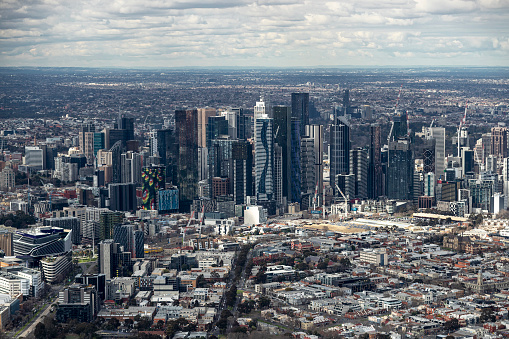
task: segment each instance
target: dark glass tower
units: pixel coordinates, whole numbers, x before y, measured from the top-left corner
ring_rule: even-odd
[[[302,137],[305,133],[305,126],[309,124],[309,93],[292,93],[291,95],[292,115],[292,119],[301,120],[301,127],[300,134]]]
[[[197,127],[198,119],[198,113],[196,109],[191,109],[183,110],[175,110],[176,134],[176,139],[178,146],[177,173],[177,185],[179,189],[180,197],[180,212],[189,212],[192,201],[198,197],[198,131]]]
[[[290,194],[289,201],[299,203],[300,205],[302,196],[301,191],[301,133],[300,135],[301,127],[301,120],[292,119],[291,124],[291,143],[290,166],[291,179],[290,186]]]
[[[370,125],[370,142],[369,157],[368,180],[367,190],[368,192],[368,197],[371,199],[375,199],[383,195],[383,187],[382,182],[383,172],[381,154],[381,130],[380,125],[376,124]]]
[[[252,146],[249,142],[242,140],[234,142],[232,146],[233,174],[233,179],[234,189],[233,187],[234,200],[236,204],[243,204],[247,202],[246,196],[253,196],[253,176],[252,178],[253,162]]]
[[[338,117],[330,128],[330,179],[331,185],[336,193],[335,181],[338,174],[349,174],[350,164],[349,162],[351,145],[350,140],[350,126],[345,117]]]
[[[274,142],[280,146],[282,150],[282,196],[287,198],[289,202],[292,196],[291,192],[292,182],[291,184],[292,176],[291,170],[292,142],[292,121],[290,108],[286,106],[273,106],[274,126]]]
[[[228,135],[228,122],[224,116],[212,116],[208,118],[207,131],[206,143],[207,147],[211,147],[211,140],[217,139],[221,136]]]
[[[413,184],[414,162],[413,153],[409,139],[398,139],[400,140],[390,142],[389,144],[386,185],[386,194],[389,199],[406,200],[413,200]]]

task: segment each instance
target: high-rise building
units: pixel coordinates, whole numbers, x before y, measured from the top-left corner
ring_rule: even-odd
[[[391,141],[389,145],[386,181],[386,194],[389,199],[408,200],[413,200],[413,184],[414,162],[413,153],[409,139],[400,139],[395,141]]]
[[[15,256],[29,256],[33,258],[38,258],[65,253],[71,250],[72,241],[71,243],[72,231],[67,231],[61,228],[46,226],[29,229],[16,231],[13,235],[13,248]]]
[[[127,224],[125,225],[114,225],[113,240],[114,242],[120,244],[123,248],[124,252],[131,252],[133,258],[135,255],[134,225]]]
[[[280,146],[282,150],[282,170],[283,174],[282,179],[283,182],[282,187],[282,195],[287,198],[287,201],[291,201],[292,175],[292,120],[291,116],[292,114],[290,107],[284,106],[273,106],[274,128],[274,142]]]
[[[462,165],[463,175],[470,172],[474,172],[474,151],[469,149],[467,148],[469,147],[464,147],[462,148],[461,149],[461,155]]]
[[[140,153],[130,151],[121,154],[121,183],[133,183],[137,186],[141,185],[142,181],[141,175],[142,173],[142,161]]]
[[[194,199],[198,198],[198,150],[197,109],[188,109],[186,110],[175,110],[176,132],[176,138],[179,150],[178,154],[177,169],[177,185],[179,189],[180,197],[180,210],[184,212],[188,212]]]
[[[349,174],[350,163],[349,165],[351,143],[350,142],[350,126],[345,117],[338,117],[330,128],[330,153],[329,157],[330,165],[330,176],[331,186],[337,195],[335,184],[336,176],[339,174]]]
[[[301,135],[305,135],[305,129],[306,125],[309,125],[309,93],[291,93],[291,101],[292,119],[300,120],[301,129],[300,132]]]
[[[363,199],[367,198],[368,172],[368,150],[364,148],[357,148],[350,151],[350,174],[354,175],[355,184],[354,185],[354,193],[353,197]]]
[[[368,179],[367,189],[368,193],[368,198],[375,199],[383,195],[383,181],[382,177],[383,173],[381,155],[381,132],[380,125],[376,124],[370,125],[370,141],[369,156]]]
[[[317,183],[316,179],[315,156],[314,140],[311,138],[305,137],[301,139],[301,178],[302,206],[303,209],[307,209],[311,204],[314,197],[315,189]]]
[[[111,182],[114,183],[120,183],[122,178],[121,165],[121,156],[123,147],[121,141],[117,141],[110,149],[109,152],[111,152],[111,163],[112,173]]]
[[[141,230],[138,230],[134,231],[134,253],[133,253],[135,258],[144,258],[144,232]]]
[[[116,276],[117,262],[117,254],[120,253],[120,245],[112,240],[114,239],[108,239],[100,242],[99,245],[99,254],[98,261],[99,273],[104,274],[107,280],[111,279]]]
[[[15,172],[12,168],[12,167],[9,162],[9,164],[0,172],[0,188],[4,190],[10,190],[15,188]]]
[[[13,233],[8,231],[4,229],[0,229],[0,250],[2,250],[5,256],[12,256],[13,254]]]
[[[236,204],[243,204],[247,203],[246,196],[253,196],[253,176],[252,178],[253,163],[252,144],[244,140],[238,140],[232,143],[233,176],[233,190],[234,200]]]
[[[131,183],[117,183],[115,184],[109,184],[108,189],[109,198],[110,210],[115,211],[134,211],[137,209],[136,188],[135,184]]]
[[[306,137],[313,140],[314,154],[315,158],[314,163],[315,168],[314,173],[315,177],[313,180],[313,194],[317,184],[318,185],[317,198],[316,204],[321,205],[323,189],[323,152],[324,134],[324,130],[322,125],[308,125],[305,129],[305,133]]]
[[[99,216],[99,220],[100,240],[104,240],[113,238],[113,230],[115,225],[123,223],[124,218],[125,214],[121,212],[101,211]]]
[[[302,196],[301,189],[301,131],[300,120],[292,119],[291,122],[291,143],[290,166],[291,181],[290,184],[290,191],[289,202],[295,202],[300,204]]]
[[[72,231],[71,240],[72,244],[76,245],[81,244],[82,232],[80,228],[80,224],[81,224],[80,220],[76,217],[62,217],[58,218],[48,218],[43,220],[44,226],[48,226],[57,227],[70,230]]]
[[[79,147],[81,152],[86,156],[88,164],[93,164],[94,158],[94,151],[95,129],[95,125],[88,123],[87,124],[83,124],[79,133]]]
[[[30,168],[31,171],[35,171],[42,170],[44,166],[43,163],[43,157],[44,159],[43,151],[42,149],[36,146],[25,146],[25,165]]]
[[[224,116],[212,116],[208,118],[207,132],[206,145],[207,148],[210,148],[211,144],[211,140],[218,139],[222,137],[228,136],[228,122]],[[210,149],[209,152],[210,154]]]
[[[440,177],[444,178],[444,172],[446,167],[445,144],[445,128],[441,127],[431,127],[431,136],[435,141],[435,179],[440,179]]]
[[[347,88],[344,92],[343,99],[343,114],[341,115],[345,116],[350,113],[350,109],[349,111],[350,106],[349,91]]]
[[[391,136],[395,139],[402,138],[406,137],[408,133],[407,126],[407,115],[402,113],[398,113],[397,115],[393,116],[393,127],[392,125],[393,132]]]
[[[165,166],[150,166],[148,167],[143,167],[141,172],[142,188],[142,208],[146,210],[157,210],[158,204],[157,200],[158,196],[158,191],[165,188]]]
[[[274,200],[274,156],[273,119],[269,118],[265,115],[265,117],[260,117],[256,118],[255,123],[255,176],[257,201],[270,201]]]
[[[81,285],[92,286],[96,289],[98,297],[102,300],[104,300],[106,296],[105,293],[106,283],[106,279],[104,274],[83,274],[79,273],[81,274],[76,275],[75,280],[76,283]]]
[[[276,143],[274,143],[274,191],[276,204],[278,208],[282,207],[285,203],[286,199],[287,198],[283,199],[283,163],[282,148]]]
[[[208,108],[200,108],[197,110],[198,114],[198,120],[197,124],[198,134],[198,147],[203,148],[203,147],[207,147],[206,143],[207,137],[207,129],[208,121],[209,117],[215,116],[216,114],[216,109],[207,107]]]
[[[508,155],[508,147],[507,128],[503,127],[493,127],[491,130],[491,154],[501,158],[506,158]]]
[[[229,185],[228,188],[229,193],[233,191],[233,175],[232,150],[232,146],[235,141],[230,139],[227,135],[223,137],[211,140],[208,148],[209,176],[209,189],[210,197],[213,198],[214,194],[212,187],[212,182],[218,178],[223,179],[232,179],[228,181]],[[225,180],[221,181],[225,183]]]

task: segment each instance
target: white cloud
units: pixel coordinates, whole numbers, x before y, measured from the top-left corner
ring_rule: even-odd
[[[147,62],[154,66],[235,65],[290,66],[388,64],[393,65],[437,64],[437,58],[441,58],[440,64],[509,64],[509,27],[506,20],[509,14],[509,2],[505,0],[389,0],[385,1],[359,0],[355,2],[323,0],[170,0],[114,0],[107,2],[100,0],[67,1],[61,0],[5,0],[0,3],[0,61],[1,65],[106,66],[145,66]]]

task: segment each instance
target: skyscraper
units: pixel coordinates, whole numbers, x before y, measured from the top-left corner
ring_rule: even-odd
[[[368,150],[364,148],[357,148],[350,151],[350,174],[354,174],[354,197],[363,199],[367,198],[368,171]]]
[[[491,130],[491,154],[501,158],[505,158],[508,156],[507,135],[507,128],[503,127],[493,127]]]
[[[141,154],[129,151],[121,154],[121,183],[133,183],[137,186],[141,184],[141,173],[142,165]]]
[[[99,273],[104,274],[107,280],[111,279],[116,276],[116,268],[117,264],[116,261],[117,255],[120,251],[119,244],[114,242],[112,238],[99,242],[99,252],[98,261]]]
[[[368,183],[367,187],[368,193],[368,197],[371,199],[375,199],[383,195],[383,183],[382,178],[383,172],[382,168],[381,151],[381,132],[380,125],[376,124],[370,125],[370,143],[369,154]]]
[[[344,92],[343,99],[343,116],[345,116],[348,114],[349,114],[350,101],[349,98],[349,91],[347,88]]]
[[[329,159],[330,163],[330,177],[331,185],[336,193],[335,181],[338,174],[349,174],[350,164],[349,165],[351,143],[350,142],[350,126],[345,117],[338,117],[330,128],[330,155]]]
[[[115,225],[113,235],[113,241],[123,246],[123,250],[126,252],[131,252],[133,257],[135,257],[134,242],[134,225]]]
[[[228,122],[224,116],[212,116],[208,118],[207,131],[206,143],[206,147],[209,148],[211,140],[217,139],[223,136],[228,136]]]
[[[198,121],[197,125],[198,133],[198,147],[206,147],[207,132],[208,118],[216,115],[216,109],[214,108],[207,107],[205,108],[199,108],[198,111]]]
[[[300,120],[301,127],[300,134],[303,135],[305,134],[305,126],[309,124],[309,93],[291,93],[291,99],[292,119]]]
[[[131,183],[117,183],[113,184],[109,184],[108,189],[110,206],[110,210],[115,211],[135,211],[137,207],[136,193],[136,189],[135,184]]]
[[[141,230],[138,230],[134,231],[134,253],[133,253],[135,258],[144,258],[144,232]]]
[[[274,177],[273,173],[274,167],[274,148],[273,127],[274,123],[272,118],[268,118],[266,114],[255,119],[255,163],[256,185],[256,195],[258,201],[270,201],[274,200]]]
[[[312,138],[305,137],[301,139],[301,181],[302,203],[302,209],[306,209],[310,207],[311,204],[314,197],[315,188],[317,184],[316,176],[314,139]]]
[[[92,124],[83,124],[79,133],[79,147],[81,152],[86,156],[88,164],[92,164],[94,159],[94,146],[95,126]]]
[[[177,185],[179,189],[180,197],[180,210],[183,212],[189,212],[193,200],[198,197],[198,150],[197,109],[188,109],[186,110],[175,110],[176,132],[176,138],[179,150],[178,154],[177,169]]]
[[[291,174],[292,168],[292,120],[291,115],[292,113],[289,107],[285,106],[273,106],[274,126],[274,134],[275,132],[274,142],[280,146],[282,150],[282,181],[283,179],[282,188],[282,196],[287,198],[287,201],[291,201],[292,173]]]
[[[233,176],[233,183],[234,185],[233,190],[234,200],[236,204],[243,204],[247,203],[246,196],[253,196],[253,189],[252,191],[253,183],[252,170],[253,164],[252,145],[248,142],[244,140],[238,140],[232,143]]]
[[[211,140],[210,141],[208,156],[209,168],[209,187],[210,197],[213,197],[212,183],[215,178],[230,178],[228,191],[233,191],[233,174],[232,151],[232,146],[235,141],[228,138],[230,137],[226,136],[223,138],[219,138]]]
[[[413,153],[409,139],[397,139],[399,140],[389,142],[388,164],[387,165],[386,194],[389,199],[408,200],[413,200],[413,184],[414,162]]]
[[[444,179],[444,173],[446,166],[445,143],[445,128],[441,127],[432,127],[430,130],[430,137],[435,140],[435,152],[434,156],[435,160],[435,179],[438,180],[441,178]]]
[[[158,199],[158,191],[165,188],[165,166],[150,166],[148,167],[143,167],[141,172],[142,188],[142,208],[146,210],[157,210],[158,206],[157,197]]]
[[[319,185],[318,186],[317,199],[316,203],[320,206],[322,197],[323,189],[323,151],[324,133],[324,129],[322,125],[308,125],[305,130],[305,134],[307,138],[311,138],[313,141],[314,151],[315,161],[314,159],[315,167],[315,171],[314,169],[315,177],[313,180],[313,185]],[[316,186],[313,187],[313,192],[316,187]]]
[[[290,186],[290,192],[289,201],[292,202],[301,203],[301,139],[301,131],[300,120],[292,119],[291,122],[291,143],[290,166],[291,179]]]

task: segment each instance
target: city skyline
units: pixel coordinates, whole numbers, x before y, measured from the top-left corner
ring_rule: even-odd
[[[19,1],[3,2],[0,12],[1,17],[0,32],[3,42],[0,48],[0,65],[8,66],[129,67],[261,67],[396,66],[507,66],[509,58],[509,28],[505,23],[509,10],[509,3],[499,0],[460,1],[450,0],[445,1],[425,0],[410,2],[395,1],[385,2],[364,1],[355,3],[318,1],[313,2],[280,0],[268,1],[180,1],[164,2],[116,1],[106,4],[91,1],[69,4],[58,0],[29,2]]]

